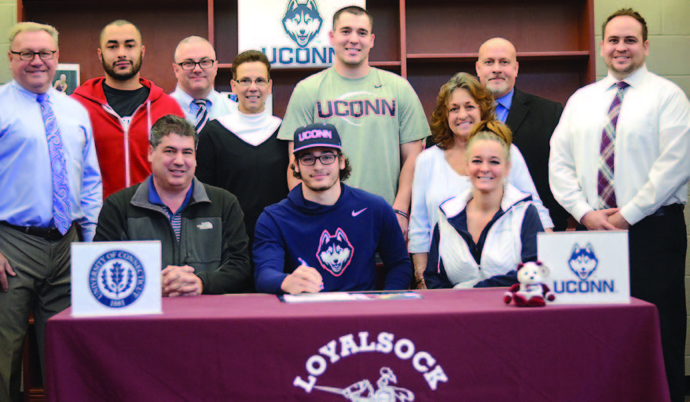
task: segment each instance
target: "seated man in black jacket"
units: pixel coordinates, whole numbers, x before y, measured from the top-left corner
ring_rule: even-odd
[[[94,241],[149,240],[161,240],[162,246],[162,292],[167,296],[251,292],[253,275],[248,256],[248,240],[243,221],[243,213],[235,196],[225,190],[203,184],[195,178],[197,135],[193,126],[183,118],[169,115],[161,118],[151,128],[151,141],[148,158],[152,165],[152,175],[143,182],[118,192],[107,198],[100,213]]]

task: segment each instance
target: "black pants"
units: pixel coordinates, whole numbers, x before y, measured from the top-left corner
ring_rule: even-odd
[[[687,320],[684,283],[687,240],[685,220],[681,209],[661,216],[649,216],[631,227],[629,233],[630,278],[632,296],[657,305],[660,321],[661,337],[666,373],[672,401],[684,402],[685,370],[684,358]]]
[[[648,302],[657,306],[660,322],[660,329],[665,368],[672,402],[684,402],[685,374],[685,345],[687,321],[685,298],[685,263],[687,247],[686,227],[682,207],[674,205],[670,207],[662,207],[663,215],[647,217],[629,228],[629,255],[631,296]],[[588,230],[582,225],[578,225],[577,230]]]

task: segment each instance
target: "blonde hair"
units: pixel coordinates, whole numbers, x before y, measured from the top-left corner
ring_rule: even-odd
[[[52,25],[43,24],[32,22],[21,22],[16,24],[10,29],[8,37],[10,45],[11,45],[18,34],[24,32],[36,32],[43,31],[47,33],[51,36],[55,43],[56,47],[58,47],[58,38],[59,34],[57,30]]]
[[[480,140],[489,140],[497,142],[503,147],[506,163],[510,163],[510,148],[512,141],[512,132],[505,124],[497,120],[484,120],[475,125],[470,133],[468,138],[467,153],[468,160],[470,150],[474,142]]]

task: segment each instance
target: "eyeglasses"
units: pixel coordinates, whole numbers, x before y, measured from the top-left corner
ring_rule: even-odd
[[[19,55],[20,60],[26,61],[30,61],[34,59],[37,54],[40,59],[45,61],[48,60],[53,60],[54,56],[57,51],[43,50],[37,52],[26,50],[19,52],[11,51],[10,49],[10,53],[17,55]]]
[[[329,153],[323,154],[319,156],[310,155],[306,155],[298,159],[303,165],[307,166],[311,166],[315,165],[317,159],[320,161],[322,165],[329,165],[333,164],[338,156],[338,154]]]
[[[260,77],[255,80],[253,80],[249,78],[243,78],[240,80],[234,80],[242,87],[247,87],[251,86],[252,83],[255,83],[257,87],[263,87],[267,85],[269,81],[265,79]]]
[[[216,60],[208,59],[203,59],[198,62],[195,62],[190,60],[186,60],[180,63],[176,63],[184,70],[194,70],[198,64],[201,69],[210,69],[214,64]]]

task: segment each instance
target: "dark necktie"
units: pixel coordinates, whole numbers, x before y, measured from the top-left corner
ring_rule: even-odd
[[[66,234],[71,225],[70,210],[70,192],[65,158],[60,131],[53,111],[48,98],[47,94],[39,94],[37,100],[40,106],[42,116],[46,132],[47,141],[52,173],[53,195],[53,219],[56,226],[62,235]]]
[[[617,83],[618,90],[610,107],[606,123],[602,132],[602,139],[600,149],[598,180],[599,209],[615,208],[617,206],[614,188],[614,167],[615,157],[614,153],[617,123],[621,105],[625,92],[629,84],[621,81]]]

